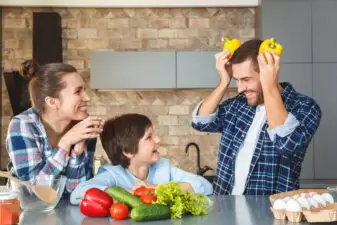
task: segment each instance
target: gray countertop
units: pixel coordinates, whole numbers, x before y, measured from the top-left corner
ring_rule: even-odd
[[[114,221],[111,217],[101,218],[92,218],[86,217],[79,212],[79,207],[70,205],[67,201],[61,201],[55,210],[47,212],[22,212],[20,216],[20,224],[25,225],[90,225],[123,225],[140,224],[167,225],[169,224],[176,225],[227,225],[290,225],[294,224],[287,221],[275,220],[270,210],[270,204],[268,196],[218,196],[213,198],[213,204],[210,209],[208,215],[204,216],[186,216],[179,220],[168,220],[154,221],[139,223],[132,221],[131,219],[119,221]],[[294,223],[297,224],[310,224],[304,222],[302,223]]]

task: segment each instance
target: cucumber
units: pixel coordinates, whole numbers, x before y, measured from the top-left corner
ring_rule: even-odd
[[[114,199],[121,203],[123,203],[127,205],[132,208],[140,206],[145,204],[139,199],[139,198],[133,195],[124,189],[117,186],[112,186],[107,189],[106,190],[107,193]]]
[[[159,204],[153,204],[151,205],[145,205],[134,208],[131,211],[131,219],[138,222],[148,221],[155,220],[169,219],[170,217],[170,210],[168,206]]]

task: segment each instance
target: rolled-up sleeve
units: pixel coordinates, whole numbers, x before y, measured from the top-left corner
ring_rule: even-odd
[[[288,127],[295,129],[293,131],[286,135],[291,129],[285,129],[282,135],[286,136],[281,136],[277,133],[275,133],[274,138],[274,142],[277,148],[282,152],[289,154],[296,155],[302,159],[305,153],[306,147],[308,145],[316,131],[320,123],[321,115],[321,110],[319,106],[314,102],[310,103],[312,104],[307,104],[299,106],[297,110],[293,111],[294,116],[298,122],[298,124],[296,127],[296,123],[292,123],[291,120],[295,120],[290,117],[288,123],[293,125]]]
[[[198,112],[200,107],[203,102],[202,100],[196,107],[193,112],[192,115],[192,119],[193,123],[197,123],[206,124],[210,123],[216,120],[218,112],[218,107],[215,113],[207,115],[198,115]]]
[[[267,129],[268,134],[271,140],[274,142],[275,140],[276,135],[281,136],[279,137],[284,137],[290,134],[298,127],[300,123],[292,113],[288,113],[287,119],[283,125],[276,127],[272,129]]]

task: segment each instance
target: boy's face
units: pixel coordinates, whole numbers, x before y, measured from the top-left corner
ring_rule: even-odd
[[[132,157],[130,163],[145,164],[149,164],[149,165],[159,160],[160,159],[160,155],[158,151],[160,140],[155,131],[153,126],[150,126],[145,132],[144,136],[141,138],[138,144],[138,153],[134,155],[133,159]]]

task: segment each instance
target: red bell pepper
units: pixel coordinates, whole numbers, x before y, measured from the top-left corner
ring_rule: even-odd
[[[91,217],[104,217],[109,215],[109,211],[111,206],[113,203],[113,199],[105,192],[99,189],[95,188],[92,188],[87,190],[80,204],[80,211],[85,215]]]

